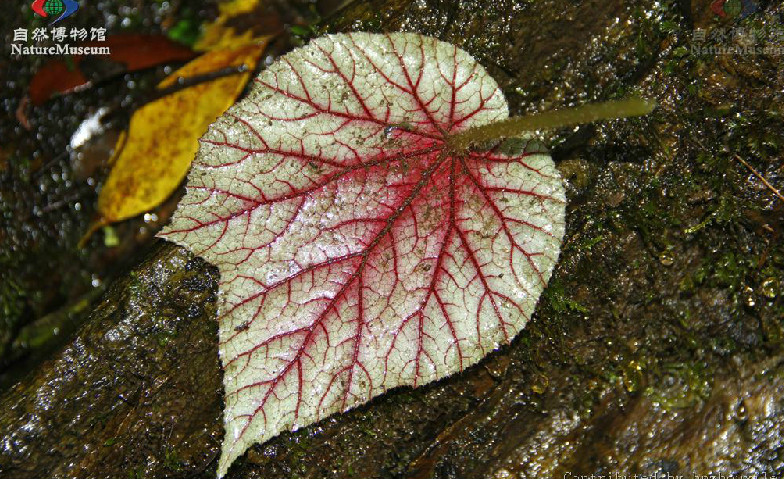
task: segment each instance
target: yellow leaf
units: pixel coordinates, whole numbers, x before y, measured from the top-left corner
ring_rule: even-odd
[[[246,65],[248,72],[227,76],[193,86],[165,96],[138,109],[132,117],[125,142],[118,142],[119,153],[98,199],[98,211],[103,217],[91,230],[105,224],[133,217],[157,206],[173,192],[184,178],[198,149],[198,138],[202,136],[209,125],[229,107],[243,89],[263,50],[264,45],[255,44],[229,50],[217,50],[208,52],[187,64],[160,83],[159,88],[170,86],[180,79],[210,73],[223,68]]]
[[[204,26],[202,34],[193,47],[195,51],[204,51],[241,45],[255,42],[269,34],[277,32],[283,25],[278,26],[279,20],[276,15],[269,13],[258,15],[262,10],[259,0],[229,0],[218,4],[219,10],[219,17],[213,22]],[[258,35],[257,30],[266,30],[263,35]],[[250,17],[255,17],[253,21],[247,21]],[[242,24],[246,27],[236,27]]]

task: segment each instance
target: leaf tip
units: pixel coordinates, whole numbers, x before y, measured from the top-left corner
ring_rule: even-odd
[[[229,469],[236,459],[243,455],[247,450],[255,441],[248,441],[241,438],[234,438],[234,434],[231,433],[227,427],[221,448],[216,474],[217,479],[222,479],[227,473]]]

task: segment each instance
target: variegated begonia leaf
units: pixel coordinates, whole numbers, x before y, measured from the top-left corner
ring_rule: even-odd
[[[468,53],[448,43],[411,33],[376,34],[356,33],[325,36],[280,58],[256,78],[249,94],[208,128],[188,178],[187,191],[163,237],[185,247],[220,269],[219,339],[225,390],[225,437],[218,469],[219,478],[249,446],[364,403],[397,386],[419,386],[463,370],[515,336],[528,321],[556,262],[564,229],[565,199],[561,179],[549,155],[527,148],[525,141],[507,142],[462,152],[450,148],[449,135],[508,117],[507,103],[497,84]]]

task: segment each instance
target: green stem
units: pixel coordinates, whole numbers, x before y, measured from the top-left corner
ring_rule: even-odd
[[[475,144],[503,138],[520,137],[532,131],[553,129],[604,120],[646,115],[651,112],[656,105],[654,101],[635,97],[628,99],[589,104],[534,114],[522,117],[513,117],[493,123],[476,127],[451,136],[448,142],[454,151],[464,150]]]

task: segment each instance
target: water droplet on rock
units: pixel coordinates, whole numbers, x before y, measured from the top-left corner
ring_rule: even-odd
[[[667,267],[672,266],[674,263],[674,257],[668,252],[664,252],[659,255],[659,260],[661,264]]]
[[[750,286],[749,288],[748,286],[744,288],[744,300],[747,306],[752,307],[756,304],[754,296],[754,291]]]
[[[771,299],[775,298],[777,295],[777,281],[774,277],[770,277],[765,279],[762,284],[760,289],[762,293],[767,297]]]

